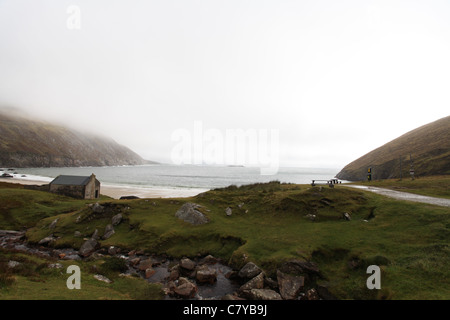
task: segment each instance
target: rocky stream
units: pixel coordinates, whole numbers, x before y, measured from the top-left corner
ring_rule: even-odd
[[[108,257],[119,257],[126,262],[127,270],[119,275],[124,277],[138,276],[152,283],[160,283],[164,290],[166,299],[192,299],[197,300],[210,299],[239,300],[243,299],[256,300],[305,300],[334,299],[325,286],[311,286],[315,279],[322,277],[321,272],[313,262],[293,260],[283,263],[276,273],[276,279],[269,278],[263,270],[252,262],[248,262],[239,270],[234,270],[223,261],[210,255],[203,257],[175,259],[169,257],[146,255],[143,251],[135,250],[125,252],[118,247],[100,248],[87,252],[71,248],[61,249],[53,248],[48,245],[51,241],[46,240],[37,245],[28,244],[25,231],[0,230],[0,247],[9,251],[22,252],[47,258],[51,261],[66,260],[78,261],[83,260],[93,260]],[[48,268],[63,268],[62,263],[48,263]],[[112,282],[104,276],[100,274],[93,276],[100,281]],[[11,260],[7,265],[14,267],[17,262]],[[94,239],[86,239],[87,242]]]

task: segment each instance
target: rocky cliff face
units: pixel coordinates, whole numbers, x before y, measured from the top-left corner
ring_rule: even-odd
[[[134,152],[110,139],[80,133],[70,129],[42,122],[11,115],[0,113],[0,167],[54,167],[77,166],[103,166],[126,165],[137,165],[149,163]]]
[[[445,175],[450,174],[450,115],[434,122],[427,124],[409,132],[390,142],[372,151],[344,167],[336,177],[340,179],[354,181],[365,180],[368,167],[372,167],[373,174],[372,175],[373,179],[378,179],[399,178],[401,173],[402,177],[408,177],[412,163],[413,165],[415,176]]]

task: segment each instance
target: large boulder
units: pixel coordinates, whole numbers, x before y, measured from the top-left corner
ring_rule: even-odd
[[[280,270],[277,270],[277,276],[279,291],[282,298],[286,300],[292,300],[297,299],[298,296],[305,283],[305,278],[302,276],[294,276],[282,273]]]
[[[173,289],[173,292],[178,296],[185,299],[189,299],[194,297],[198,289],[196,285],[188,280],[187,278],[181,277],[180,277],[178,281],[178,285]]]
[[[195,262],[188,258],[184,258],[180,260],[180,266],[184,269],[190,271],[194,270],[195,266],[196,268],[196,264]]]
[[[200,266],[197,270],[196,275],[196,279],[198,283],[207,283],[212,284],[216,282],[217,278],[217,271],[205,265],[204,266]]]
[[[209,220],[203,213],[197,210],[201,208],[201,206],[197,204],[188,202],[183,205],[175,214],[176,217],[180,219],[193,225],[201,225],[209,222]]]
[[[244,278],[251,279],[253,278],[262,272],[262,271],[257,265],[252,262],[248,262],[238,273],[239,277]]]
[[[260,274],[250,280],[240,287],[240,291],[246,291],[254,289],[263,289],[265,281],[264,280],[264,274],[262,271]]]
[[[90,240],[86,240],[80,248],[78,253],[80,256],[87,257],[91,255],[97,248],[98,247],[98,243],[97,240],[93,239],[88,239]]]

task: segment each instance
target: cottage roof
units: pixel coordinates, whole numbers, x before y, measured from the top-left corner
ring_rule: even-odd
[[[77,176],[65,175],[61,175],[57,177],[49,184],[64,185],[77,185],[82,186],[87,185],[90,179],[90,176]]]

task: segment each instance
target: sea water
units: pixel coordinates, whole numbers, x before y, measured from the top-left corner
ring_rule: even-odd
[[[87,167],[16,168],[14,177],[18,179],[28,179],[49,182],[59,175],[81,175],[88,176],[94,173],[99,181],[105,184],[129,187],[145,187],[187,189],[211,189],[225,187],[232,185],[240,186],[245,184],[262,183],[273,181],[278,181],[282,183],[310,184],[312,180],[328,180],[334,178],[339,169],[333,168],[280,168],[276,174],[270,175],[260,175],[260,168],[252,167],[226,166],[204,166],[182,165],[142,165],[138,166]]]

